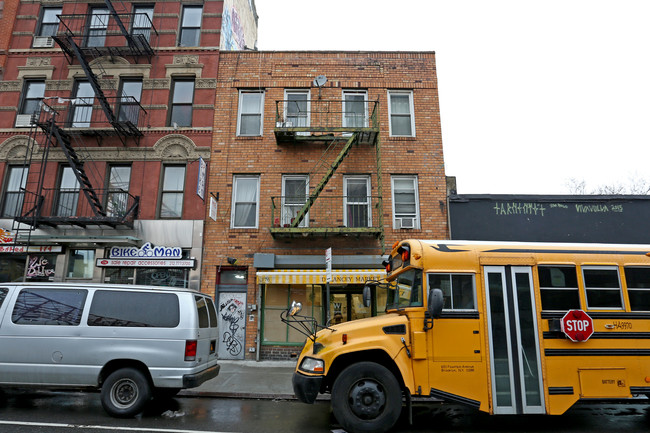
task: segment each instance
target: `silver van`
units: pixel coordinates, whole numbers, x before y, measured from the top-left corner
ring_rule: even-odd
[[[107,413],[116,417],[130,417],[138,414],[152,397],[167,397],[175,395],[180,389],[196,387],[219,374],[220,367],[217,362],[217,313],[211,297],[198,292],[174,288],[120,285],[53,283],[0,283],[0,387],[101,388],[101,402]]]

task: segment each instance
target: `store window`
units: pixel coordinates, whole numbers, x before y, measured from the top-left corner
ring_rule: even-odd
[[[26,281],[52,281],[54,278],[56,267],[57,254],[30,254],[28,258],[27,268],[25,274]]]
[[[3,254],[0,258],[0,282],[19,282],[23,281],[25,270],[25,266],[27,257],[23,255]]]
[[[95,250],[85,249],[73,249],[69,251],[68,261],[68,265],[66,274],[66,278],[71,279],[93,279]]]
[[[323,323],[322,317],[323,307],[322,303],[323,291],[323,286],[306,284],[289,285],[283,284],[274,284],[265,286],[263,301],[263,344],[278,344],[303,345],[306,336],[279,320],[281,312],[288,309],[293,301],[299,302],[303,305],[301,315],[314,317],[318,323]]]

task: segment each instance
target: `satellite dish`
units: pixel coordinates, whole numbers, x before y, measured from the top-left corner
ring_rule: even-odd
[[[316,77],[313,82],[314,85],[320,88],[321,87],[327,82],[327,77],[324,75],[320,75]]]

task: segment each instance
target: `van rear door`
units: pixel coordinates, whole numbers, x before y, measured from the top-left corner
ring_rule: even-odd
[[[216,347],[217,343],[217,319],[215,306],[211,298],[207,296],[199,295],[195,295],[195,299],[199,322],[199,327],[196,358],[199,363],[208,367],[214,365],[217,359]]]

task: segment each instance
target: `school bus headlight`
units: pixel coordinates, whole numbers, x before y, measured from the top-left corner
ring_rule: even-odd
[[[300,370],[310,373],[324,373],[324,362],[323,360],[305,357],[301,363]]]

